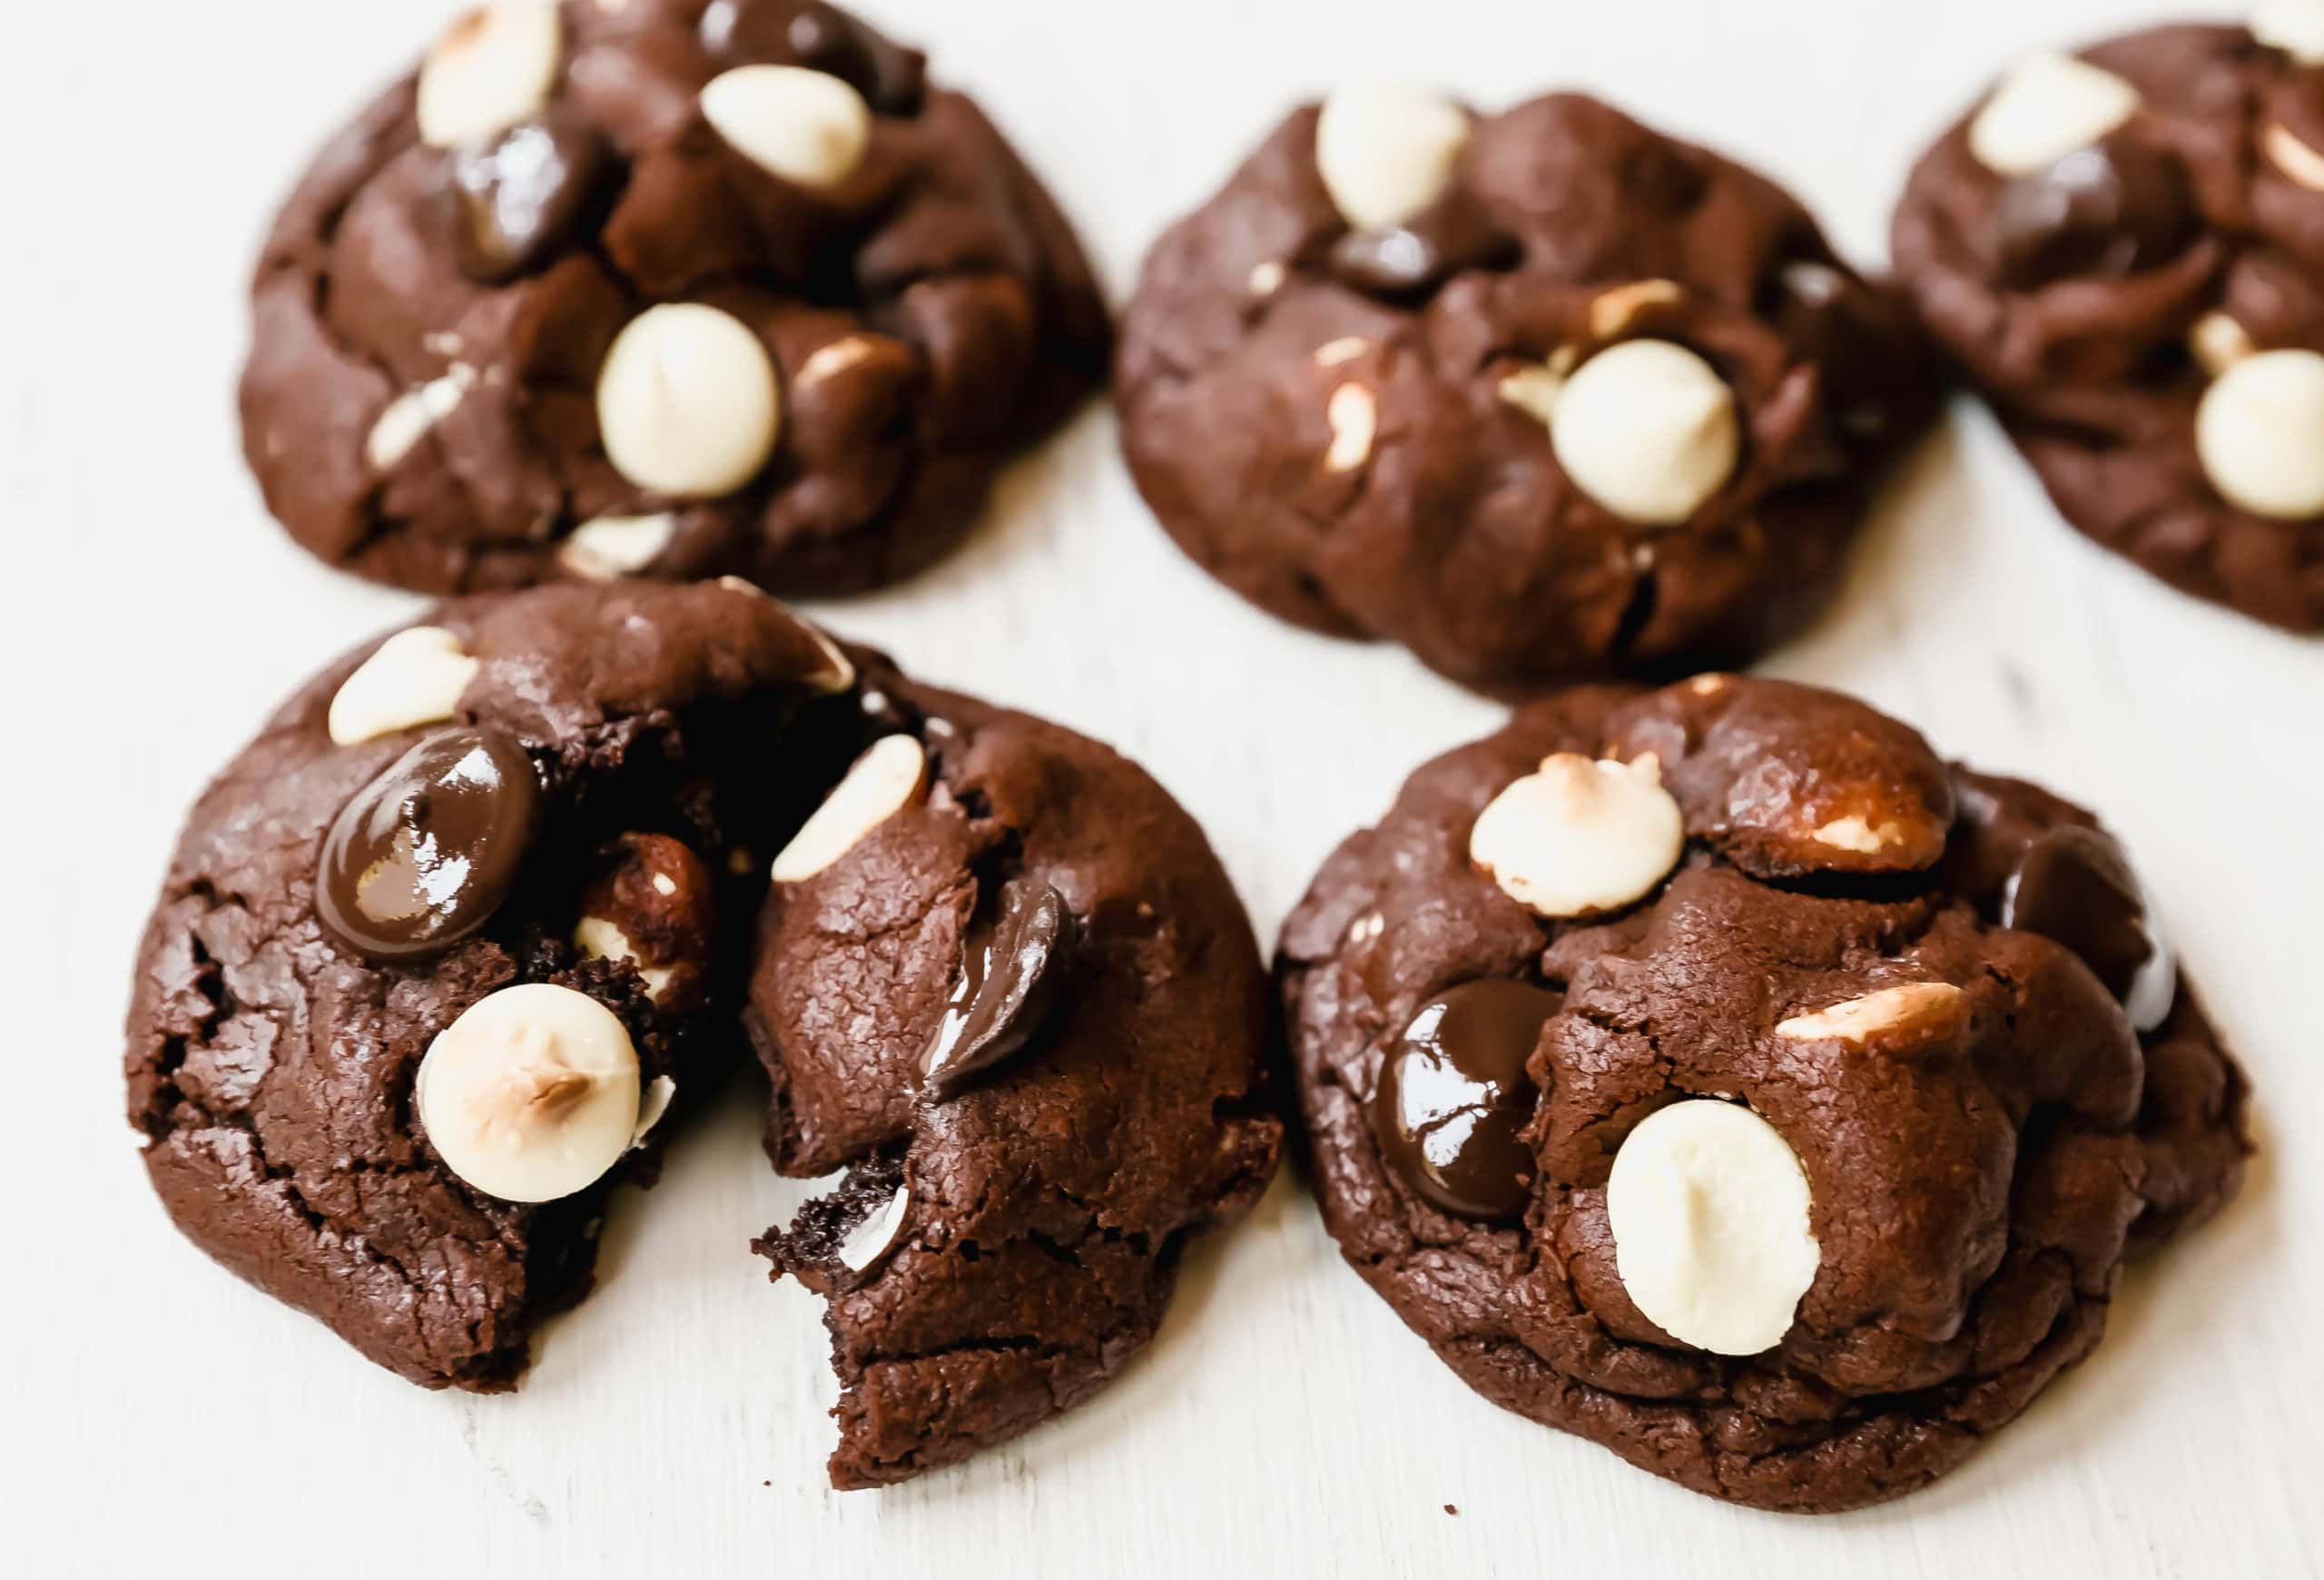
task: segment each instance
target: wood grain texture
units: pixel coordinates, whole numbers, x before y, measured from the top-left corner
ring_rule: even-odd
[[[310,564],[268,525],[239,463],[230,396],[245,331],[241,282],[269,206],[324,129],[421,44],[448,0],[122,0],[13,8],[0,62],[0,145],[9,149],[0,440],[11,606],[0,636],[13,721],[5,780],[16,1121],[6,1148],[8,1522],[20,1575],[110,1574],[162,1546],[194,1574],[704,1575],[1552,1575],[2025,1577],[2313,1575],[2324,1540],[2311,1423],[2324,1404],[2324,989],[2318,986],[2324,874],[2324,650],[2176,596],[2064,528],[1984,414],[1964,404],[1899,481],[1868,534],[1840,610],[1766,667],[1857,690],[1984,766],[2030,775],[2104,811],[2157,884],[2190,966],[2256,1080],[2264,1157],[2226,1217],[2128,1281],[2099,1354],[1956,1476],[1901,1506],[1813,1523],[1717,1506],[1489,1407],[1457,1384],[1339,1262],[1295,1183],[1280,1185],[1247,1229],[1197,1254],[1160,1343],[1097,1404],[971,1466],[886,1494],[832,1495],[822,1482],[832,1387],[814,1302],[768,1285],[744,1242],[799,1197],[757,1163],[748,1085],[615,1220],[600,1296],[551,1329],[521,1395],[481,1400],[414,1391],[214,1269],[167,1229],[119,1117],[116,1031],[130,952],[184,805],[279,697],[329,654],[414,607]],[[2109,0],[1956,0],[1937,8],[1834,0],[1510,5],[1506,0],[1176,0],[1167,5],[866,0],[866,12],[933,49],[940,74],[978,90],[1075,213],[1118,294],[1158,227],[1205,194],[1293,98],[1364,74],[1441,81],[1489,104],[1577,84],[1773,169],[1826,216],[1844,250],[1876,258],[1909,158],[2014,51],[2181,9]],[[1304,637],[1243,607],[1179,558],[1140,508],[1096,409],[1009,480],[971,548],[914,587],[820,612],[936,679],[1046,714],[1112,741],[1150,766],[1202,818],[1269,935],[1322,855],[1428,754],[1487,729],[1497,715],[1395,653]]]

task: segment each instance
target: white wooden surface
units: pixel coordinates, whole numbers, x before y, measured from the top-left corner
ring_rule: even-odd
[[[1871,526],[1844,604],[1768,669],[1856,688],[1979,764],[2031,774],[2104,809],[2162,890],[2188,960],[2255,1076],[2265,1150],[2238,1205],[2127,1285],[2099,1355],[1940,1488],[1886,1509],[1817,1522],[1724,1508],[1489,1407],[1459,1385],[1341,1265],[1295,1183],[1280,1184],[1246,1229],[1195,1256],[1162,1340],[1099,1402],[969,1466],[884,1495],[832,1495],[822,1483],[831,1387],[815,1302],[767,1283],[744,1242],[798,1199],[758,1160],[750,1092],[678,1148],[663,1188],[621,1203],[596,1299],[550,1330],[520,1396],[483,1400],[413,1390],[212,1267],[167,1229],[118,1113],[117,1031],[130,952],[183,805],[281,693],[340,646],[415,607],[307,562],[268,526],[239,462],[231,410],[248,261],[268,208],[322,131],[425,39],[449,0],[22,0],[0,40],[0,499],[11,607],[0,627],[10,1031],[0,1424],[13,1573],[109,1573],[166,1548],[168,1573],[537,1575],[2245,1575],[2314,1574],[2324,1538],[2312,1419],[2324,1404],[2324,1017],[2317,965],[2324,868],[2324,650],[2181,598],[2087,546],[2055,519],[1982,412],[1960,407]],[[1767,166],[1802,190],[1848,252],[1876,259],[1908,157],[2014,49],[2109,30],[2151,6],[2115,0],[866,0],[984,100],[1056,186],[1119,293],[1159,225],[1202,197],[1293,99],[1357,74],[1433,78],[1492,104],[1551,85],[1583,85]],[[1489,727],[1497,710],[1427,676],[1401,654],[1305,638],[1246,608],[1180,558],[1144,514],[1117,460],[1111,417],[1097,410],[1011,477],[974,547],[916,586],[822,613],[936,677],[1068,721],[1141,758],[1202,817],[1268,936],[1319,859],[1425,755]]]

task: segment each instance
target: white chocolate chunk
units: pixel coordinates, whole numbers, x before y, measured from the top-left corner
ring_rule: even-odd
[[[2230,366],[2207,390],[2198,408],[2195,436],[2197,452],[2206,475],[2223,498],[2255,515],[2286,520],[2306,520],[2324,513],[2324,356],[2306,350],[2278,350],[2252,355]]]
[[[560,985],[532,983],[501,990],[480,1000],[435,1039],[420,1065],[414,1092],[419,1113],[432,1145],[455,1174],[479,1191],[510,1201],[541,1202],[569,1196],[601,1179],[633,1144],[643,1113],[637,1056],[621,1020],[588,996]]]
[[[597,518],[575,528],[558,551],[558,561],[572,574],[592,580],[610,580],[642,570],[664,551],[675,534],[677,518],[667,512],[643,516]]]
[[[449,24],[426,55],[417,86],[417,117],[422,140],[432,146],[449,147],[481,141],[537,113],[546,104],[556,81],[563,48],[561,21],[554,0],[506,0],[463,13]]]
[[[476,381],[475,369],[465,363],[453,363],[443,376],[406,390],[384,409],[366,439],[366,459],[375,471],[386,472],[399,464],[428,432],[457,408]]]
[[[860,168],[868,147],[872,116],[861,94],[848,83],[829,74],[796,66],[753,64],[726,71],[704,86],[699,99],[704,116],[724,140],[753,163],[783,180],[811,189],[826,189],[845,181]]]
[[[1991,94],[1970,124],[1967,143],[1974,157],[1998,174],[2012,177],[2034,174],[2074,151],[2093,144],[2131,118],[2142,103],[2136,89],[2122,78],[2075,58],[2057,53],[2040,53],[2020,62]]]
[[[1611,340],[1625,331],[1641,311],[1652,305],[1676,302],[1683,298],[1683,290],[1677,282],[1665,279],[1646,279],[1613,288],[1593,299],[1588,311],[1590,333],[1599,340]]]
[[[1714,1354],[1758,1355],[1781,1341],[1820,1264],[1820,1248],[1812,1229],[1810,1188],[1797,1155],[1771,1124],[1745,1106],[1701,1098],[1660,1109],[1634,1128],[1616,1155],[1605,1192],[1619,1277],[1639,1310],[1673,1338]]]
[[[1560,753],[1544,760],[1538,770],[1504,788],[1479,816],[1470,834],[1470,857],[1513,899],[1544,917],[1571,917],[1620,908],[1649,893],[1677,864],[1684,846],[1683,817],[1675,800],[1659,783],[1659,765],[1650,755],[1631,765]]]
[[[2311,192],[2324,192],[2324,153],[2310,146],[2279,122],[2269,123],[2261,136],[2261,146],[2270,163],[2293,183]]]
[[[1860,814],[1848,814],[1820,825],[1811,831],[1811,837],[1817,842],[1835,848],[1867,854],[1874,854],[1905,843],[1906,832],[1895,821],[1885,821],[1876,825]]]
[[[572,941],[588,957],[631,962],[647,989],[648,996],[657,1003],[663,1001],[673,974],[669,967],[655,968],[644,965],[632,941],[615,923],[601,917],[584,917],[575,927]]]
[[[1612,513],[1637,525],[1674,526],[1683,524],[1729,479],[1738,460],[1740,433],[1732,393],[1720,375],[1696,352],[1669,341],[1638,339],[1616,344],[1582,363],[1559,391],[1551,413],[1550,436],[1558,461],[1579,489]]]
[[[2216,379],[2234,364],[2256,353],[2258,348],[2239,321],[2222,310],[2203,314],[2188,331],[2189,351],[2206,373]]]
[[[1526,363],[1505,374],[1496,386],[1496,394],[1504,402],[1531,416],[1546,427],[1551,421],[1558,397],[1562,391],[1567,376],[1548,364]]]
[[[675,1082],[669,1076],[659,1076],[647,1085],[641,1098],[639,1111],[630,1143],[633,1150],[643,1142],[665,1115],[675,1096]]]
[[[780,396],[773,362],[756,335],[733,316],[704,304],[679,303],[652,307],[631,321],[616,337],[600,372],[596,399],[601,435],[609,459],[625,478],[644,489],[675,498],[714,498],[741,489],[757,474],[773,449],[780,428]]]
[[[910,1207],[909,1189],[899,1186],[887,1203],[848,1233],[838,1249],[839,1259],[851,1271],[861,1273],[878,1264],[896,1247]]]
[[[799,883],[825,871],[885,820],[924,798],[928,780],[926,755],[919,741],[907,734],[884,736],[859,757],[841,782],[774,860],[771,875],[776,883]]]
[[[1333,93],[1323,104],[1317,124],[1315,155],[1319,175],[1341,215],[1356,230],[1384,229],[1403,224],[1433,204],[1445,189],[1471,132],[1468,115],[1458,106],[1435,94],[1404,85],[1373,84],[1347,85]]]
[[[1808,1042],[1836,1040],[1859,1046],[1882,1032],[1935,1028],[1954,1022],[1967,1013],[1968,997],[1959,987],[1945,983],[1917,983],[1900,984],[1785,1020],[1776,1027],[1777,1033],[1787,1040]]]
[[[341,685],[329,707],[328,730],[333,743],[345,746],[454,716],[459,699],[479,667],[451,632],[438,627],[415,627],[389,637]]]
[[[1360,469],[1370,459],[1377,429],[1377,399],[1368,385],[1351,382],[1334,387],[1327,400],[1325,416],[1332,436],[1324,459],[1324,470],[1336,475]]]
[[[2250,25],[2251,32],[2261,44],[2286,52],[2300,65],[2324,64],[2324,0],[2256,0],[2251,8]]]

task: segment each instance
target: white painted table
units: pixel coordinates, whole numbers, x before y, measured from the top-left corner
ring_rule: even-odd
[[[883,1495],[828,1491],[831,1387],[816,1302],[768,1284],[745,1242],[799,1198],[758,1160],[750,1088],[677,1150],[661,1189],[619,1204],[598,1297],[550,1329],[522,1394],[487,1400],[416,1391],[212,1266],[165,1225],[120,1116],[116,1032],[131,951],[183,806],[283,692],[331,653],[416,605],[320,569],[268,526],[240,464],[231,412],[246,268],[269,207],[321,133],[427,38],[448,0],[18,0],[1,42],[0,489],[13,604],[0,633],[7,705],[5,934],[16,1020],[7,1042],[5,1480],[11,1573],[351,1575],[2212,1575],[2316,1573],[2324,1306],[2324,643],[2298,641],[2176,596],[2064,528],[1982,412],[1961,406],[1871,525],[1843,606],[1768,668],[1855,688],[1981,765],[2030,775],[2105,810],[2161,888],[2188,961],[2254,1076],[2265,1151],[2240,1202],[2125,1288],[2106,1345],[1985,1452],[1936,1489],[1886,1509],[1817,1522],[1724,1508],[1490,1407],[1456,1382],[1340,1262],[1295,1181],[1280,1184],[1246,1229],[1195,1254],[1161,1341],[1098,1402],[977,1463]],[[2014,48],[2122,25],[2122,0],[885,0],[866,5],[984,98],[1074,213],[1118,293],[1158,227],[1205,195],[1292,100],[1354,74],[1412,74],[1500,104],[1548,85],[1583,85],[1766,166],[1803,192],[1846,252],[1876,258],[1909,156]],[[1246,607],[1179,558],[1146,515],[1118,463],[1111,418],[1097,410],[1009,479],[974,546],[918,585],[822,613],[930,675],[1101,735],[1145,762],[1202,817],[1268,936],[1323,854],[1426,755],[1489,727],[1497,715],[1402,656],[1305,637]]]

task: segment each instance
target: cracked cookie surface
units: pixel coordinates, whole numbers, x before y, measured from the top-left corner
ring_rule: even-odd
[[[846,1182],[762,1242],[775,1269],[824,1297],[842,1393],[832,1480],[842,1488],[892,1483],[970,1456],[1085,1399],[1154,1337],[1187,1239],[1246,1213],[1274,1173],[1282,1138],[1262,1073],[1266,986],[1248,923],[1201,831],[1146,774],[1108,749],[1057,726],[910,682],[867,659],[863,738],[908,736],[927,753],[925,788],[816,874],[769,892],[751,999],[752,1032],[775,1086],[766,1146],[782,1172],[809,1176],[846,1167]],[[1053,891],[1072,918],[1072,952],[1044,957],[1053,990],[1022,1046],[956,1088],[931,1084],[923,1070],[967,962],[1006,921],[1011,893]]]
[[[2324,68],[2266,45],[2244,27],[2181,25],[2151,29],[2090,46],[2074,59],[2102,74],[2089,78],[2046,56],[2039,75],[2015,73],[2017,103],[2058,116],[2057,136],[2021,163],[1976,144],[1982,109],[1952,126],[1916,164],[1894,219],[1893,255],[1928,328],[1988,400],[2066,520],[2085,535],[2180,589],[2295,631],[2324,630],[2324,492],[2308,479],[2324,420]],[[2074,123],[2063,83],[2115,84],[2113,107]],[[2291,401],[2264,399],[2270,371],[2306,367],[2309,390]],[[2244,440],[2208,454],[2202,430],[2206,406]]]
[[[1330,633],[1394,639],[1452,678],[1492,691],[1740,662],[1805,623],[1827,597],[1876,475],[1935,410],[1934,373],[1902,304],[1842,265],[1798,202],[1760,176],[1580,95],[1554,94],[1485,117],[1439,105],[1468,131],[1438,190],[1401,222],[1353,225],[1319,164],[1319,135],[1336,105],[1296,111],[1210,201],[1155,245],[1126,316],[1115,375],[1126,456],[1150,506],[1184,550],[1222,581],[1277,616]],[[1610,374],[1652,344],[1714,404],[1696,418],[1720,431],[1676,427],[1667,464],[1631,463],[1620,439],[1641,427]],[[1358,174],[1387,163],[1375,151],[1348,163]]]
[[[2236,1190],[2249,1150],[2244,1078],[2175,968],[2121,853],[2084,812],[2029,785],[1944,765],[1911,730],[1838,695],[1773,682],[1707,676],[1659,692],[1578,687],[1522,708],[1503,731],[1420,768],[1383,822],[1342,844],[1285,925],[1277,962],[1306,1137],[1324,1219],[1350,1263],[1466,1382],[1502,1406],[1610,1447],[1634,1464],[1718,1498],[1802,1513],[1848,1508],[1910,1492],[1952,1467],[2096,1344],[2123,1259],[2208,1216]],[[1811,1279],[1777,1296],[1768,1332],[1719,1350],[1663,1327],[1702,1320],[1649,1277],[1678,1267],[1724,1318],[1752,1300],[1761,1265],[1719,1270],[1717,1245],[1657,1242],[1652,1213],[1615,1201],[1617,1161],[1651,1118],[1703,1110],[1762,1118],[1787,1147],[1808,1190]],[[1551,917],[1521,903],[1471,860],[1480,815],[1545,761],[1648,759],[1684,819],[1684,850],[1648,854],[1638,899]],[[1391,1061],[1413,1091],[1411,1048],[1436,1056],[1465,983],[1531,988],[1512,1073],[1445,1085],[1458,1061],[1426,1062],[1437,1130],[1400,1132]],[[1694,1223],[1714,1223],[1748,1171],[1703,1172]],[[1611,828],[1600,798],[1560,805]]]
[[[514,126],[440,146],[423,139],[420,78],[393,85],[320,154],[278,216],[255,274],[253,343],[240,390],[245,452],[274,515],[313,555],[368,578],[437,593],[626,573],[681,581],[733,573],[784,594],[846,593],[907,576],[945,553],[970,526],[1000,465],[1057,423],[1102,379],[1109,333],[1103,304],[1074,236],[1050,199],[973,102],[924,81],[921,60],[831,6],[796,0],[570,0],[556,8],[540,103]],[[600,417],[600,381],[617,336],[652,305],[714,308],[763,352],[777,418],[694,489],[678,489],[666,467],[617,466]],[[864,112],[858,162],[812,185],[783,151],[786,138],[821,150],[848,131],[848,94]],[[721,133],[704,109],[704,88],[733,75],[745,84]],[[825,118],[793,127],[772,99],[812,76],[827,93],[792,113]],[[645,422],[645,443],[689,443],[702,421]],[[686,371],[687,347],[659,365]]]
[[[497,1392],[515,1386],[538,1321],[586,1292],[606,1195],[616,1181],[650,1181],[658,1160],[654,1134],[593,1186],[541,1204],[498,1200],[450,1170],[419,1117],[414,1084],[429,1046],[467,1011],[503,989],[542,983],[576,990],[620,1018],[645,1082],[668,1077],[682,1111],[744,1054],[735,1021],[763,865],[734,855],[767,850],[798,815],[777,793],[786,724],[830,664],[830,647],[779,605],[749,588],[631,585],[546,589],[449,602],[429,617],[478,666],[439,720],[338,745],[331,703],[379,642],[334,665],[290,699],[195,805],[142,943],[127,1027],[128,1108],[156,1192],[186,1236],[248,1281],[323,1321],[377,1363],[422,1385]],[[318,866],[340,813],[422,742],[470,729],[496,731],[536,772],[539,812],[505,896],[462,937],[413,959],[372,960],[335,934],[317,908]],[[642,841],[655,854],[642,891],[671,899],[708,885],[724,924],[713,934],[654,923],[650,904],[628,894]],[[576,926],[593,911],[621,921],[628,956],[576,944]],[[465,859],[456,854],[434,874],[454,882]],[[689,976],[651,979],[639,961]]]

